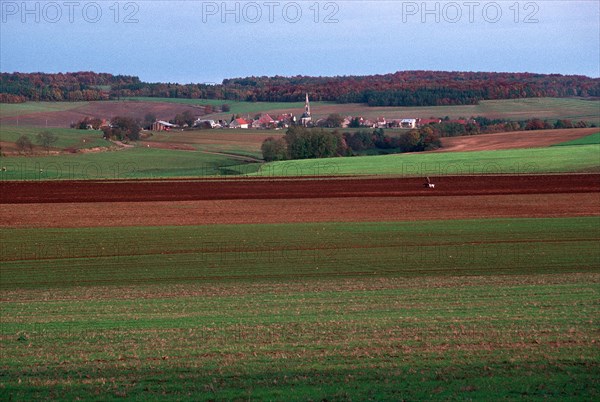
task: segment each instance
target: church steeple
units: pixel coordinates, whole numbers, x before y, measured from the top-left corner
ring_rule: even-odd
[[[306,93],[305,108],[305,113],[304,113],[306,117],[310,117],[311,116],[310,111],[310,105],[309,100],[308,93]]]
[[[301,117],[301,122],[302,126],[306,127],[310,125],[312,119],[310,109],[310,105],[309,100],[308,93],[306,93],[305,104],[305,110]]]

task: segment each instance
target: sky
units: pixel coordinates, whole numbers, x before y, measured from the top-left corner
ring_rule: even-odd
[[[14,1],[0,0],[0,72],[60,72],[91,71],[140,76],[146,82],[220,83],[223,79],[248,76],[299,75],[324,76],[385,74],[405,70],[520,72],[573,74],[600,77],[600,0],[572,1],[550,0],[526,1],[462,1],[322,1],[318,0],[196,1],[106,1],[98,0]]]

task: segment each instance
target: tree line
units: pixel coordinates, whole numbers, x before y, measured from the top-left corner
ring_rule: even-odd
[[[286,160],[322,158],[361,155],[368,151],[374,151],[381,153],[417,152],[438,149],[441,145],[439,135],[432,129],[428,127],[417,130],[412,130],[398,136],[388,136],[383,129],[365,130],[360,130],[354,133],[334,131],[329,131],[322,128],[307,128],[300,126],[294,126],[289,128],[284,136],[278,139],[270,137],[265,140],[261,147],[263,158],[266,162]]]
[[[45,149],[48,154],[53,144],[58,141],[58,137],[53,133],[49,131],[42,131],[36,135],[35,139],[36,143]],[[21,135],[15,143],[18,151],[21,154],[33,153],[33,144],[29,136],[25,135]]]
[[[0,102],[47,101],[69,101],[117,99],[125,97],[150,97],[279,102],[302,102],[307,92],[313,100],[343,103],[365,103],[372,106],[424,106],[474,104],[482,100],[539,97],[600,97],[600,79],[577,75],[512,73],[421,71],[401,71],[392,74],[360,76],[315,77],[305,76],[283,77],[251,77],[227,79],[220,84],[207,84],[147,83],[134,76],[114,75],[103,73],[86,72],[50,74],[40,73],[0,73]]]

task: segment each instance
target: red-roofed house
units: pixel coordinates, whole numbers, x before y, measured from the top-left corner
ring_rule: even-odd
[[[268,114],[262,114],[261,117],[253,122],[252,126],[258,128],[270,128],[275,126],[275,120],[271,118],[272,117]]]
[[[245,120],[241,118],[240,118],[233,120],[229,125],[230,128],[235,128],[248,129],[249,127],[249,123]]]

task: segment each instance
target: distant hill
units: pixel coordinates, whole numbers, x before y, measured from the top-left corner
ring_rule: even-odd
[[[251,77],[227,79],[218,85],[198,84],[152,83],[142,82],[138,77],[89,72],[47,74],[43,73],[0,73],[0,102],[49,101],[71,101],[117,99],[121,97],[144,97],[210,99],[279,102],[295,102],[304,100],[304,94],[308,92],[313,100],[343,103],[363,103],[373,106],[429,106],[475,104],[482,100],[546,97],[600,97],[600,79],[577,75],[516,73],[421,71],[402,71],[383,75],[321,77],[299,76]]]

